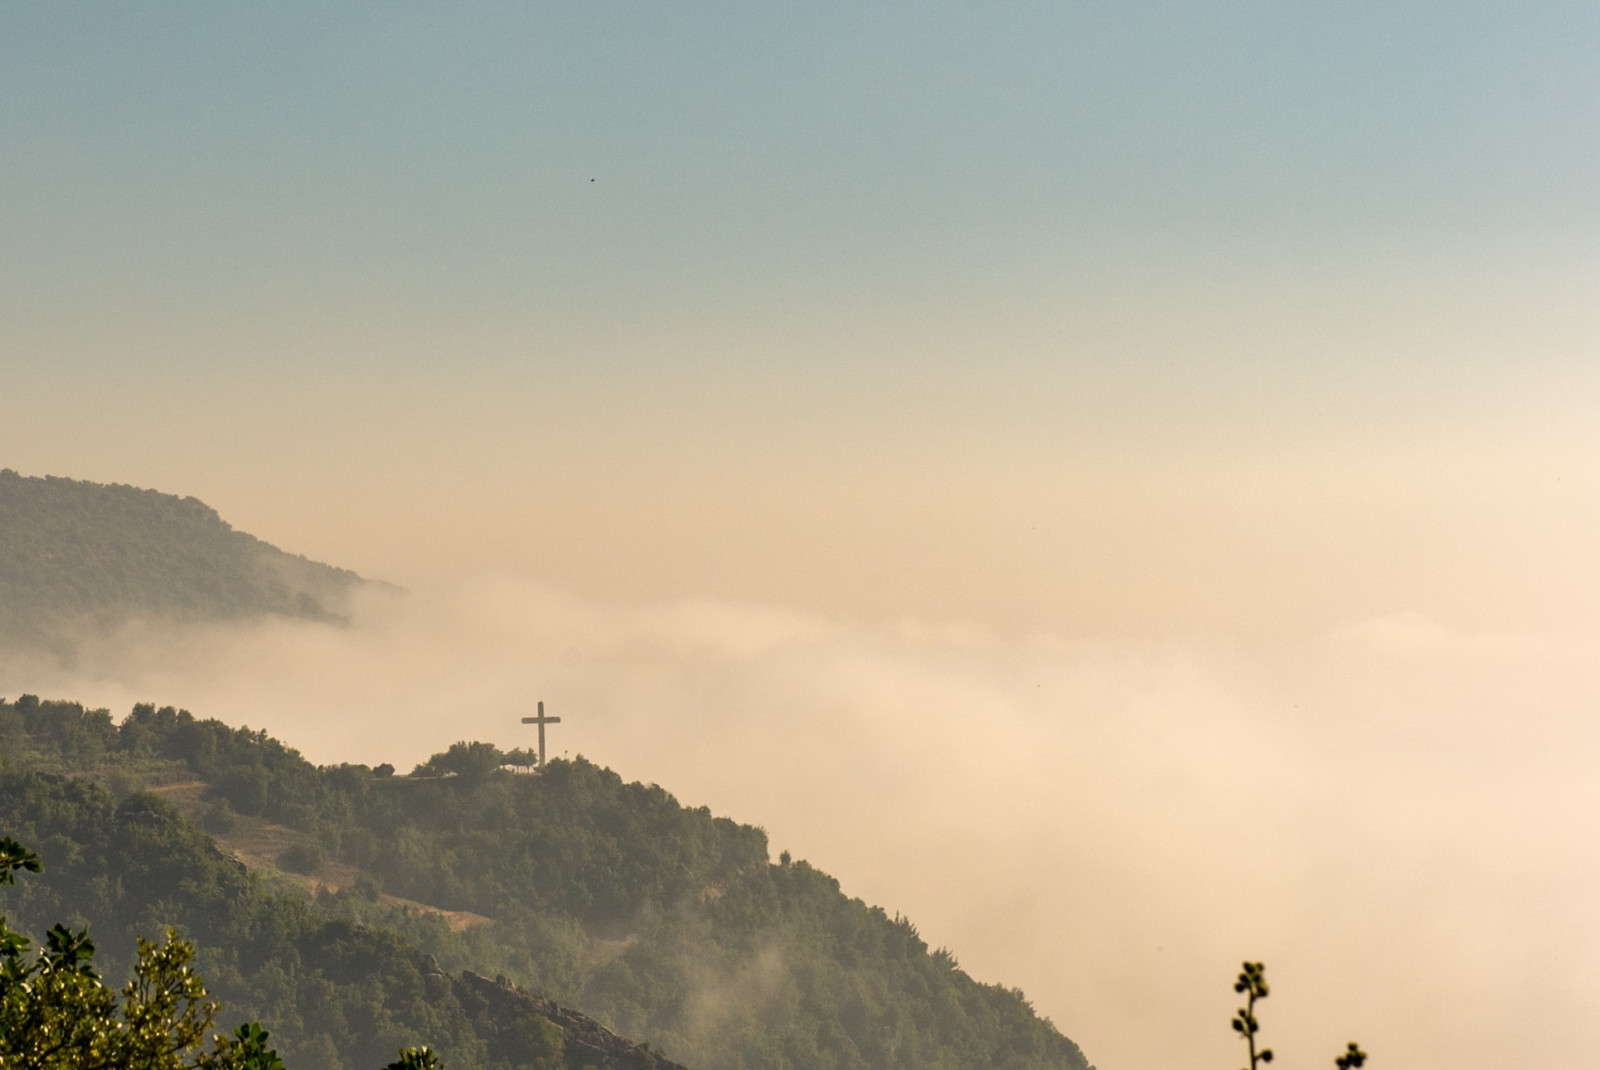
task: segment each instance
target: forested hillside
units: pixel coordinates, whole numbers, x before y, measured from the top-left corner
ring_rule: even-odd
[[[150,795],[134,794],[121,801],[91,781],[48,774],[0,772],[0,823],[39,848],[46,872],[0,894],[4,915],[15,928],[37,934],[53,919],[88,928],[99,949],[99,968],[114,976],[130,965],[136,934],[158,938],[169,924],[200,944],[199,973],[224,1004],[223,1022],[230,1024],[258,1018],[268,1023],[274,1044],[292,1067],[334,1070],[383,1066],[402,1047],[431,1045],[446,1054],[446,1070],[673,1070],[676,1065],[607,1032],[583,1017],[469,973],[448,975],[397,932],[355,921],[335,908],[261,883],[169,805]]]
[[[70,647],[72,636],[87,628],[105,629],[135,618],[181,621],[229,620],[269,615],[335,620],[344,612],[346,599],[362,581],[356,574],[293,556],[227,525],[214,510],[197,500],[121,485],[105,485],[54,477],[24,477],[11,470],[0,470],[0,642]]]
[[[26,697],[0,706],[0,750],[11,769],[0,789],[0,832],[31,840],[47,864],[45,877],[6,905],[32,927],[69,915],[90,921],[106,950],[126,953],[133,936],[173,920],[201,943],[203,969],[234,1018],[259,1017],[298,1066],[364,1066],[403,1043],[433,1043],[454,1070],[496,1066],[508,1053],[482,986],[459,971],[500,976],[701,1069],[1086,1068],[1082,1053],[1013,990],[976,983],[947,952],[929,950],[910,922],[843,895],[836,881],[802,861],[769,859],[763,831],[681,805],[660,787],[632,784],[586,761],[554,761],[539,775],[506,768],[529,759],[482,744],[457,744],[405,776],[363,766],[314,767],[278,740],[168,708],[138,707],[118,726],[106,712]],[[549,1032],[526,1024],[530,1065],[574,1064]]]

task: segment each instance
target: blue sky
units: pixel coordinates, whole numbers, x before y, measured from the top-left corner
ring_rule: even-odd
[[[1305,266],[1350,261],[1389,241],[1458,260],[1472,242],[1594,234],[1600,161],[1593,138],[1600,84],[1592,60],[1600,19],[1590,6],[1241,5],[1106,7],[941,5],[743,10],[723,6],[554,8],[276,5],[269,10],[191,6],[14,8],[5,13],[6,281],[31,310],[19,326],[62,349],[89,334],[167,340],[172,333],[277,328],[288,343],[322,331],[396,321],[441,337],[480,335],[490,323],[591,337],[625,320],[655,326],[794,330],[812,320],[897,322],[998,300],[1083,271],[1129,272],[1128,250],[1204,261],[1240,249]]]

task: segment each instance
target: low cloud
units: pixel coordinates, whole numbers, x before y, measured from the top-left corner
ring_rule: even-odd
[[[550,729],[551,753],[584,755],[770,832],[774,853],[785,848],[840,877],[848,892],[910,916],[932,945],[949,945],[976,978],[1019,986],[1105,1070],[1225,1066],[1240,1055],[1227,1024],[1239,959],[1264,958],[1276,988],[1263,1013],[1270,1043],[1297,1065],[1329,1060],[1354,1037],[1386,1065],[1582,1065],[1600,1048],[1600,930],[1591,919],[1600,888],[1600,789],[1592,772],[1600,755],[1600,640],[1588,635],[1463,635],[1416,615],[1357,622],[1309,642],[1243,649],[1180,643],[1088,644],[1005,636],[966,626],[869,627],[780,608],[700,601],[640,607],[582,602],[511,575],[373,598],[348,629],[292,622],[193,631],[140,627],[84,649],[77,666],[0,664],[0,694],[30,691],[113,708],[148,700],[272,731],[316,761],[411,764],[461,738],[528,746],[532,733],[518,722],[541,697],[563,723]]]

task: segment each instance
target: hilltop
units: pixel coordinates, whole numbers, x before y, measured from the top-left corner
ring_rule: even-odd
[[[85,920],[108,955],[172,923],[200,944],[202,971],[232,1018],[257,1018],[279,1039],[291,1067],[368,1067],[400,1044],[432,1043],[452,1070],[647,1065],[667,1059],[706,1070],[1086,1070],[1084,1054],[1015,990],[971,979],[949,950],[929,948],[910,921],[846,895],[835,878],[787,854],[772,860],[764,831],[680,803],[659,786],[631,783],[581,758],[519,775],[530,758],[482,743],[457,743],[403,776],[387,766],[314,766],[280,740],[173,709],[140,705],[118,725],[106,711],[24,696],[0,710],[0,833],[28,840],[46,862],[46,874],[0,904],[14,920],[37,929],[60,917]],[[603,1048],[621,1061],[596,1063]]]
[[[279,616],[335,622],[342,619],[349,596],[365,582],[355,573],[292,555],[231,526],[200,500],[122,485],[107,485],[55,477],[28,477],[0,469],[0,643],[41,645],[70,652],[74,635],[109,630],[136,619],[186,623]]]

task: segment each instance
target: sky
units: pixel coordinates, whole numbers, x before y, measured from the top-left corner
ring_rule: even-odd
[[[871,900],[907,913],[982,979],[1020,985],[1106,1070],[1209,1065],[1230,1056],[1228,983],[1242,956],[1267,958],[1286,1035],[1334,1053],[1352,1033],[1399,1063],[1580,1065],[1600,1043],[1600,934],[1592,921],[1600,571],[1592,550],[1600,518],[1600,65],[1600,10],[1583,3],[1401,3],[1380,4],[456,5],[0,5],[0,467],[193,494],[273,544],[406,586],[410,603],[372,607],[353,630],[143,636],[70,677],[8,669],[0,688],[45,688],[108,704],[151,699],[314,736],[313,760],[357,758],[383,716],[388,761],[425,757],[441,706],[493,738],[535,691],[567,708],[569,747],[767,830]]]

